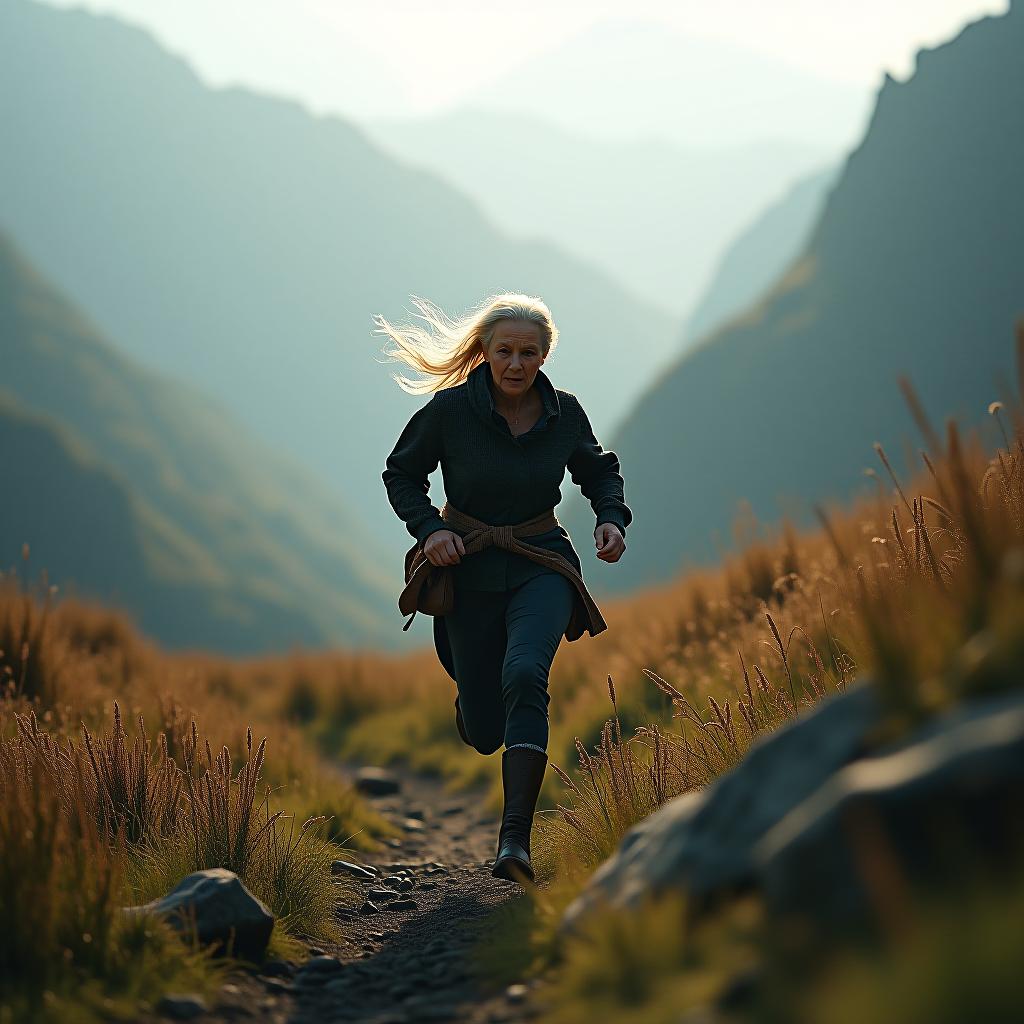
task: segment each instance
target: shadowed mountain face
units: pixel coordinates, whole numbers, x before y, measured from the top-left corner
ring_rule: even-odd
[[[659,138],[627,142],[587,138],[535,117],[499,112],[465,110],[441,117],[373,122],[367,126],[372,135],[400,157],[439,172],[476,199],[494,221],[513,237],[544,237],[600,265],[644,299],[681,317],[688,313],[728,241],[798,176],[823,163],[825,149],[789,142],[759,142],[725,148],[692,149]]]
[[[511,242],[496,231],[469,200],[434,176],[405,167],[385,155],[341,119],[315,117],[296,105],[236,89],[211,90],[146,35],[113,19],[8,0],[0,8],[0,121],[4,126],[4,157],[0,164],[0,217],[35,263],[91,316],[106,334],[150,364],[185,378],[219,397],[256,433],[312,466],[390,544],[393,571],[398,572],[408,535],[387,504],[380,476],[384,460],[417,403],[389,378],[401,366],[379,362],[383,339],[373,334],[372,313],[404,319],[411,294],[428,296],[450,311],[466,309],[493,291],[516,290],[542,295],[552,307],[563,338],[549,365],[553,381],[579,395],[600,431],[621,415],[648,378],[647,353],[664,354],[676,327],[666,317],[633,298],[606,275],[542,242]],[[645,358],[622,360],[623,341]]]
[[[171,647],[183,646],[230,652],[248,652],[293,644],[315,644],[323,638],[298,608],[286,609],[273,600],[226,588],[223,574],[210,565],[185,535],[136,496],[119,476],[96,460],[56,421],[34,416],[0,393],[0,447],[17,455],[5,463],[4,483],[18,499],[0,503],[0,535],[7,540],[28,537],[32,565],[46,568],[48,582],[56,583],[59,592],[102,601],[129,614],[144,632]],[[16,545],[6,544],[7,564],[13,564]],[[264,631],[260,637],[254,633],[254,625]]]
[[[35,567],[46,568],[52,583],[123,605],[145,630],[168,646],[200,646],[228,652],[251,653],[333,643],[367,644],[394,643],[400,627],[392,568],[349,511],[315,479],[266,446],[254,441],[221,409],[189,387],[140,368],[105,342],[87,320],[33,271],[6,238],[0,235],[0,340],[5,500],[0,522],[0,565],[12,565],[27,540]]]
[[[881,440],[896,457],[904,440],[919,440],[896,385],[899,373],[909,374],[934,422],[954,414],[975,422],[1001,391],[998,376],[1012,364],[1013,321],[1024,312],[1024,198],[1019,171],[1024,164],[1024,8],[1017,2],[1007,15],[978,21],[945,46],[919,54],[916,74],[904,85],[889,79],[881,90],[866,138],[849,159],[802,256],[767,297],[684,357],[647,391],[611,445],[621,457],[628,499],[635,513],[627,556],[610,571],[597,573],[596,585],[618,588],[667,577],[685,560],[704,561],[713,556],[712,535],[728,540],[739,500],[748,498],[762,520],[777,520],[782,503],[796,500],[805,512],[808,501],[847,496],[860,484],[862,468],[875,462],[872,443]],[[578,504],[566,516],[575,524],[588,518]]]
[[[783,196],[764,210],[729,246],[718,266],[715,275],[693,310],[687,324],[687,338],[695,342],[731,317],[742,312],[772,286],[804,249],[823,208],[827,194],[837,178],[837,170],[828,169],[801,180],[787,190]]]

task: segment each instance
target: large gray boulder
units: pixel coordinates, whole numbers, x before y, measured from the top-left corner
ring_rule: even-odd
[[[758,887],[774,913],[801,913],[827,928],[869,927],[898,909],[894,901],[909,897],[913,888],[944,881],[1019,854],[1023,835],[1019,811],[1024,805],[1024,691],[973,700],[928,722],[897,743],[868,752],[866,741],[881,712],[871,685],[862,682],[757,744],[737,767],[701,792],[677,798],[631,830],[566,913],[564,923],[569,928],[598,903],[627,908],[647,896],[673,889],[684,889],[697,903],[740,887]]]
[[[153,913],[163,918],[179,931],[190,932],[194,919],[199,941],[203,945],[214,945],[220,950],[245,959],[261,960],[274,926],[274,918],[267,906],[250,892],[235,873],[220,867],[193,873],[185,877],[164,897],[139,907],[128,908],[130,913]]]
[[[899,750],[853,763],[827,780],[814,794],[784,817],[757,844],[752,854],[759,883],[773,911],[800,913],[843,929],[868,927],[893,917],[915,889],[948,884],[963,876],[973,877],[980,862],[987,867],[1019,855],[1024,834],[1020,813],[1024,807],[1024,694],[1015,694],[970,704],[929,724]]]
[[[676,798],[628,831],[616,853],[594,874],[587,888],[568,909],[563,920],[567,928],[599,902],[619,907],[632,906],[651,891],[683,886],[695,897],[750,881],[753,872],[752,849],[765,833],[817,789],[825,778],[863,754],[867,735],[880,717],[879,705],[873,689],[864,683],[852,686],[844,693],[825,699],[789,725],[756,742],[738,766],[703,790]]]

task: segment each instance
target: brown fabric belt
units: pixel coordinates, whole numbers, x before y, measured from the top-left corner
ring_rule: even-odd
[[[466,558],[492,545],[520,554],[565,576],[575,585],[578,596],[565,636],[569,640],[577,639],[586,630],[593,636],[607,629],[607,623],[576,567],[561,554],[527,542],[523,538],[544,533],[560,525],[553,508],[531,519],[513,525],[497,526],[486,523],[458,510],[446,502],[440,511],[441,517],[457,531],[464,534],[462,538]],[[417,543],[406,556],[407,583],[399,599],[399,609],[410,616],[402,630],[408,629],[416,612],[419,592],[431,570],[447,568],[433,566],[422,552],[422,548]]]

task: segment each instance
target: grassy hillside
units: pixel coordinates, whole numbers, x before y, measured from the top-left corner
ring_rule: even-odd
[[[388,376],[397,366],[379,363],[383,340],[373,334],[373,313],[402,320],[411,294],[425,295],[453,311],[467,308],[495,290],[539,293],[550,304],[564,337],[550,364],[552,379],[578,393],[601,427],[622,413],[647,380],[645,362],[620,359],[622,338],[647,352],[664,352],[676,328],[666,317],[633,298],[606,274],[544,242],[509,240],[494,228],[473,202],[438,177],[402,165],[371,144],[363,133],[339,118],[314,116],[294,103],[234,88],[208,89],[184,62],[165,51],[148,35],[113,18],[10,0],[0,7],[0,120],[4,125],[5,160],[0,161],[0,218],[42,271],[86,311],[104,333],[147,364],[184,377],[224,403],[256,434],[310,466],[388,541],[399,566],[408,534],[389,508],[380,479],[384,459],[416,405]]]
[[[119,600],[136,615],[143,629],[169,646],[187,645],[250,653],[332,643],[387,643],[397,625],[391,568],[348,509],[323,486],[280,454],[253,440],[226,412],[191,388],[141,368],[113,348],[82,315],[31,268],[8,239],[0,235],[0,347],[4,366],[0,394],[37,419],[22,423],[23,443],[4,445],[4,470],[18,500],[7,503],[0,562],[13,563],[24,541],[32,545],[36,565],[47,568],[54,583],[75,583],[84,594]],[[20,421],[9,416],[5,428],[13,431]],[[87,456],[90,470],[75,468]]]
[[[993,409],[1007,438],[994,460],[953,428],[916,475],[890,481],[875,499],[827,513],[824,530],[770,536],[716,567],[604,606],[610,630],[559,649],[551,674],[552,762],[534,845],[544,884],[536,900],[512,901],[487,931],[487,969],[510,982],[544,974],[551,1022],[583,1022],[603,1013],[655,1024],[743,989],[732,1016],[741,1021],[855,1019],[958,1022],[973,1005],[1004,1009],[1017,982],[1010,965],[1019,928],[1019,860],[1010,867],[1000,900],[940,892],[922,909],[890,874],[906,928],[868,948],[833,934],[824,945],[799,928],[782,936],[747,902],[728,899],[697,928],[679,898],[601,917],[582,936],[557,933],[560,912],[632,824],[678,794],[700,789],[736,765],[758,739],[864,675],[875,678],[884,713],[869,742],[881,747],[968,696],[1017,689],[1024,592],[1019,559],[1024,505],[1024,407]],[[319,758],[401,759],[459,784],[487,781],[493,802],[501,798],[497,762],[467,749],[455,734],[449,681],[429,649],[404,658],[345,651],[239,662],[215,657],[165,655],[146,645],[116,614],[71,602],[44,611],[9,582],[0,588],[0,671],[9,680],[0,700],[0,832],[8,845],[0,876],[0,919],[14,942],[18,1000],[54,991],[52,1018],[70,998],[85,1018],[114,993],[130,1004],[188,978],[198,988],[210,966],[193,962],[159,930],[144,937],[128,935],[116,914],[116,896],[153,893],[181,845],[161,831],[177,819],[158,801],[147,829],[124,850],[99,843],[107,818],[94,790],[83,783],[81,814],[17,772],[21,757],[42,772],[51,743],[30,736],[78,738],[81,719],[108,751],[123,724],[108,725],[112,698],[146,715],[141,728],[159,750],[158,731],[167,735],[174,773],[190,760],[189,722],[215,723],[237,766],[252,764],[244,723],[270,735],[266,773],[291,808],[339,814],[346,835],[355,821],[378,827]],[[332,932],[325,847],[303,849],[304,887],[271,870],[270,849],[256,845],[246,878],[276,906],[299,897],[296,928],[308,937]],[[103,936],[106,963],[90,959],[75,927],[75,885],[90,899],[90,926]],[[81,756],[64,763],[65,797],[90,773]],[[27,818],[61,840],[32,855]],[[988,946],[970,952],[963,947],[964,921]],[[45,906],[52,928],[39,930],[25,907]],[[52,955],[61,940],[74,952],[70,960]],[[117,870],[116,887],[103,889],[105,872]]]
[[[866,138],[848,160],[804,252],[770,294],[672,366],[640,399],[622,429],[606,443],[619,453],[636,522],[623,563],[595,575],[595,585],[614,590],[671,575],[684,559],[704,562],[714,557],[713,535],[727,543],[739,501],[747,498],[758,518],[772,523],[788,505],[806,515],[811,501],[848,495],[857,488],[872,442],[881,441],[898,457],[916,432],[912,417],[895,401],[897,375],[910,375],[928,415],[939,425],[948,414],[975,421],[1006,386],[1008,327],[1024,309],[1024,196],[1014,171],[1024,158],[1020,113],[1024,97],[1024,10],[1017,3],[1007,15],[977,21],[946,45],[919,54],[916,73],[904,84],[890,79],[881,91]],[[579,528],[592,520],[578,502],[568,521]]]

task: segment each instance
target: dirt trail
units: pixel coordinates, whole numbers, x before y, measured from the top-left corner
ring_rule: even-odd
[[[525,898],[519,885],[490,877],[499,820],[483,809],[480,794],[446,794],[440,782],[397,770],[394,774],[400,785],[399,793],[366,799],[401,829],[401,835],[378,853],[348,859],[377,868],[375,879],[350,877],[352,892],[339,901],[345,939],[337,946],[321,943],[310,963],[295,968],[283,962],[268,965],[239,984],[227,985],[209,1017],[309,1024],[332,1021],[365,1024],[415,1024],[419,1022],[456,1022],[460,1024],[512,1024],[533,1018],[538,1012],[529,990],[521,986],[487,990],[475,971],[474,950],[495,911],[509,902]],[[384,894],[386,889],[398,890],[398,899]]]

